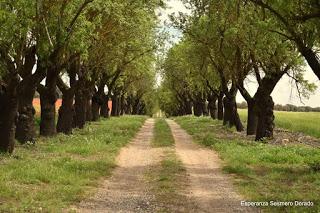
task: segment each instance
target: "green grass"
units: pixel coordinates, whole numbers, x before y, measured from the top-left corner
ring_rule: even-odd
[[[181,208],[181,206],[185,206],[185,202],[186,198],[180,192],[185,189],[186,185],[186,171],[181,162],[176,156],[175,151],[173,147],[174,141],[170,128],[167,123],[164,119],[156,119],[153,144],[155,147],[159,147],[163,150],[164,156],[159,165],[155,165],[147,174],[148,179],[151,183],[153,192],[156,196],[157,205],[160,209],[159,212],[174,212],[176,208]]]
[[[299,132],[315,137],[320,138],[320,113],[318,112],[285,112],[275,111],[275,122],[276,126],[282,128],[287,129],[293,131]],[[241,118],[241,120],[246,121],[247,119],[247,110],[243,109],[239,109],[239,113]]]
[[[172,146],[174,144],[174,140],[172,136],[170,128],[165,120],[166,119],[156,119],[154,130],[154,133],[153,146],[158,147]]]
[[[299,207],[280,208],[270,207],[264,210],[268,212],[320,212],[320,149],[310,147],[302,145],[298,145],[278,146],[237,139],[221,139],[221,134],[231,134],[221,126],[220,122],[207,118],[183,117],[178,117],[175,120],[192,135],[196,142],[212,148],[217,151],[224,162],[224,171],[234,175],[236,184],[241,193],[249,200],[254,201],[292,201],[296,200],[313,201],[315,205],[311,208]]]
[[[61,212],[61,209],[71,204],[81,200],[93,192],[98,183],[98,179],[109,175],[112,170],[115,166],[115,158],[120,148],[130,141],[142,125],[146,118],[141,116],[128,116],[119,118],[113,118],[99,122],[89,124],[82,130],[76,130],[73,135],[67,136],[62,134],[51,138],[39,138],[36,145],[28,145],[18,146],[12,156],[0,155],[0,212],[38,212],[42,211],[47,212]]]

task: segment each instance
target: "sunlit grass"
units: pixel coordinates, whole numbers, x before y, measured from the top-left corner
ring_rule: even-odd
[[[170,128],[167,123],[164,119],[156,119],[154,130],[153,146],[160,147],[170,146],[174,144],[174,141]]]
[[[236,184],[240,192],[244,195],[247,200],[256,201],[293,201],[297,200],[304,201],[313,201],[315,206],[311,208],[303,207],[291,208],[274,208],[270,207],[265,210],[269,212],[320,212],[320,149],[301,145],[276,146],[247,140],[233,139],[223,140],[216,135],[229,134],[227,130],[225,132],[221,127],[221,123],[208,118],[197,118],[189,116],[190,117],[179,117],[175,119],[179,124],[191,134],[196,142],[212,148],[217,151],[224,162],[224,171],[234,175]]]
[[[275,111],[275,122],[276,126],[282,128],[287,129],[292,131],[301,132],[307,135],[309,135],[315,137],[320,138],[320,112],[289,112]],[[246,121],[247,119],[247,110],[243,109],[239,109],[239,113],[241,118],[241,120]]]
[[[0,212],[38,212],[42,211],[47,212],[61,212],[61,209],[75,202],[82,200],[88,193],[92,193],[98,178],[109,175],[112,170],[115,166],[115,158],[120,148],[126,144],[135,134],[142,125],[146,117],[138,116],[113,118],[99,122],[89,124],[82,130],[76,130],[73,135],[67,136],[62,134],[51,138],[39,138],[36,145],[25,145],[17,147],[13,156],[0,155]]]

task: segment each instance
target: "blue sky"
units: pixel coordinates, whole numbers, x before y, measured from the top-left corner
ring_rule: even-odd
[[[320,82],[319,80],[312,71],[309,66],[306,66],[305,78],[311,82],[315,83],[319,87],[313,96],[312,94],[309,99],[303,99],[304,104],[300,102],[297,91],[294,85],[292,85],[289,77],[284,76],[277,85],[272,94],[273,99],[276,104],[284,104],[305,105],[315,107],[320,107]],[[166,0],[169,7],[165,10],[161,10],[160,13],[162,14],[160,18],[163,25],[166,30],[174,37],[173,41],[178,42],[181,35],[180,31],[171,27],[164,26],[164,22],[169,22],[168,16],[169,14],[181,12],[188,13],[188,10],[184,6],[182,2],[178,0]],[[248,79],[245,84],[250,93],[254,94],[257,88],[257,84],[252,82]],[[239,93],[236,100],[239,102],[245,101],[244,100]]]

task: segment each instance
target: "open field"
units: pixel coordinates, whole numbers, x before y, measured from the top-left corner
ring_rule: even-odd
[[[212,148],[217,151],[224,162],[224,171],[234,176],[236,185],[241,193],[252,201],[313,201],[314,207],[269,207],[263,209],[269,212],[320,212],[320,200],[319,196],[320,190],[320,149],[310,147],[302,145],[296,145],[278,146],[260,143],[238,138],[236,134],[222,126],[220,122],[205,117],[199,118],[188,116],[186,117],[177,117],[175,120],[192,135],[195,141],[201,144]]]
[[[309,135],[315,137],[320,138],[320,113],[318,112],[291,112],[275,111],[275,121],[276,127],[287,129],[292,131],[301,132],[307,135]],[[242,121],[246,122],[247,116],[247,110],[243,109],[239,109],[239,113]]]
[[[72,136],[61,135],[51,138],[39,138],[36,145],[28,145],[18,146],[12,156],[4,155],[0,155],[0,212],[5,211],[14,212],[18,211],[29,212],[60,212],[62,208],[81,200],[94,191],[93,189],[97,186],[99,178],[110,175],[111,171],[115,167],[114,160],[120,148],[128,143],[142,125],[146,118],[143,116],[126,116],[119,118],[113,118],[99,122],[89,124],[82,130],[76,130]]]

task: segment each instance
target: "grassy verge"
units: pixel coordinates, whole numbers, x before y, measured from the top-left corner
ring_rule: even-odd
[[[320,113],[318,112],[284,112],[276,111],[275,114],[275,120],[276,126],[282,128],[287,129],[293,131],[299,132],[315,137],[320,138]],[[246,121],[247,119],[247,110],[243,109],[240,109],[239,112],[241,119],[241,120]]]
[[[175,120],[194,137],[196,142],[207,146],[216,150],[225,163],[224,167],[224,171],[234,175],[236,184],[243,195],[248,199],[252,201],[313,201],[314,207],[268,207],[264,209],[268,212],[320,212],[320,149],[299,145],[277,146],[236,139],[220,139],[216,135],[228,134],[228,131],[222,132],[221,124],[208,118],[183,117],[179,117]]]
[[[186,198],[182,192],[186,188],[187,180],[185,168],[183,167],[182,162],[178,159],[172,146],[174,144],[174,140],[170,128],[164,119],[157,119],[155,125],[153,145],[156,147],[161,147],[164,153],[164,157],[159,165],[153,167],[151,171],[148,172],[147,176],[152,186],[152,190],[156,197],[157,202],[157,206],[159,206],[159,212],[173,212],[177,211],[181,212],[181,208],[187,211],[186,204]]]
[[[171,146],[174,144],[174,140],[172,136],[170,128],[167,123],[164,119],[156,119],[154,130],[154,133],[153,146],[158,147],[162,147]]]
[[[18,146],[15,151],[14,155],[10,156],[0,155],[0,212],[38,212],[42,211],[47,212],[60,212],[62,208],[81,200],[94,191],[93,188],[97,186],[99,178],[109,175],[111,171],[115,166],[114,161],[119,149],[127,143],[136,133],[143,124],[145,117],[138,116],[114,118],[87,125],[84,130],[76,130],[72,136],[61,135],[51,138],[39,138],[36,145],[28,145]]]

